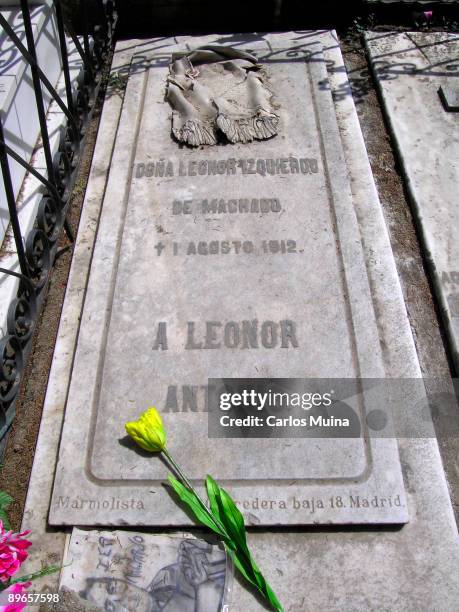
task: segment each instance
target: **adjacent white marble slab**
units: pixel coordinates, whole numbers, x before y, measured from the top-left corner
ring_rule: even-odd
[[[367,32],[366,42],[371,64],[381,95],[384,108],[400,160],[413,211],[420,233],[425,258],[433,283],[448,337],[455,368],[459,370],[459,121],[459,113],[446,111],[438,92],[440,87],[457,88],[459,80],[459,36],[451,33],[434,32],[394,33],[373,33]]]

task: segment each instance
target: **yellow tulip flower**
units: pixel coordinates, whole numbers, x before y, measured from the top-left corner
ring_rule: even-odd
[[[166,433],[164,429],[162,420],[160,415],[154,407],[150,407],[143,413],[142,413],[137,421],[129,422],[125,424],[126,433],[143,449],[150,452],[159,452],[164,450],[166,446]]]

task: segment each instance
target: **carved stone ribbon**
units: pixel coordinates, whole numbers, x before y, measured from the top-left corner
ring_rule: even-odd
[[[248,53],[231,47],[213,46],[205,46],[187,53],[173,54],[168,76],[166,98],[172,108],[172,134],[179,142],[183,142],[191,146],[212,145],[217,143],[219,132],[231,143],[243,143],[271,138],[277,134],[279,119],[278,115],[274,112],[273,95],[267,84],[267,75],[255,57]]]

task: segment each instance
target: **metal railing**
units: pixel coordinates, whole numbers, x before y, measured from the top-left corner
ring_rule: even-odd
[[[58,44],[65,87],[65,101],[52,85],[38,63],[28,0],[21,0],[21,9],[25,38],[25,45],[4,16],[0,12],[0,25],[30,68],[47,175],[38,171],[6,143],[4,133],[4,117],[0,115],[0,162],[10,221],[20,273],[0,267],[0,273],[11,275],[19,279],[16,297],[9,305],[6,324],[6,333],[0,340],[0,439],[4,436],[14,417],[17,396],[27,357],[30,351],[33,332],[52,266],[58,252],[57,244],[63,230],[73,243],[73,235],[67,219],[69,199],[77,173],[86,127],[91,117],[101,82],[101,70],[105,59],[112,46],[116,21],[116,11],[112,0],[94,0],[98,23],[89,25],[87,0],[80,0],[83,34],[79,37],[74,33],[70,24],[64,22],[61,0],[53,0],[54,17],[57,25]],[[11,157],[42,184],[41,197],[32,229],[23,242],[9,163]],[[43,87],[65,116],[66,125],[61,128],[57,152],[53,155],[47,123]],[[71,39],[81,59],[82,67],[75,84],[72,84],[68,55],[67,36]]]

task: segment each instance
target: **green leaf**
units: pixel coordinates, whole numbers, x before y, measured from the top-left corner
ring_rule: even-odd
[[[230,496],[223,488],[219,488],[220,494],[220,512],[223,516],[225,518],[224,525],[231,526],[230,535],[236,539],[240,540],[241,544],[247,547],[246,540],[246,531],[243,516]]]
[[[212,512],[220,521],[230,537],[233,544],[232,548],[234,548],[234,543],[240,550],[240,552],[244,551],[250,557],[246,541],[246,534],[243,516],[228,493],[215,482],[209,474],[206,481],[208,495]]]
[[[258,569],[252,559],[252,564],[247,565],[247,561],[245,557],[241,559],[239,555],[230,552],[233,561],[236,567],[246,580],[262,594],[271,604],[276,611],[281,612],[283,609],[275,594]],[[256,570],[256,577],[253,576],[255,566]]]
[[[171,475],[169,475],[168,479],[172,487],[181,500],[186,504],[197,520],[197,521],[206,526],[226,540],[229,535],[222,531],[211,517],[203,508],[201,502],[195,493],[186,487]]]
[[[260,571],[251,555],[247,545],[246,530],[242,513],[239,510],[229,494],[221,487],[208,475],[206,479],[206,486],[210,504],[211,511],[218,519],[222,523],[230,538],[224,541],[236,567],[245,579],[257,589],[271,604],[275,610],[281,611],[282,608],[274,593]]]
[[[243,565],[251,583],[262,592],[264,593],[266,582],[264,578],[256,564],[247,546],[244,548],[239,547],[236,551],[237,558],[239,563]]]
[[[11,529],[8,516],[5,510],[1,509],[0,510],[0,521],[2,521],[4,528],[4,529],[9,530]]]
[[[3,509],[7,508],[13,501],[13,498],[8,494],[4,491],[0,491],[0,508]]]
[[[273,606],[275,610],[279,612],[283,612],[283,608],[269,584],[265,581],[266,589],[266,595],[269,600]]]
[[[242,561],[237,554],[232,551],[229,551],[234,564],[239,571],[248,582],[252,584],[255,588],[259,588],[258,584],[254,581],[253,577],[247,572],[246,565],[246,560]]]
[[[209,500],[210,504],[210,508],[213,515],[220,518],[219,506],[218,502],[219,494],[219,487],[217,483],[213,479],[210,475],[207,475],[206,480],[206,487]]]
[[[9,519],[7,514],[6,509],[13,501],[13,498],[9,494],[4,491],[0,490],[0,519],[3,523],[5,529],[9,530],[11,528],[10,526]]]

